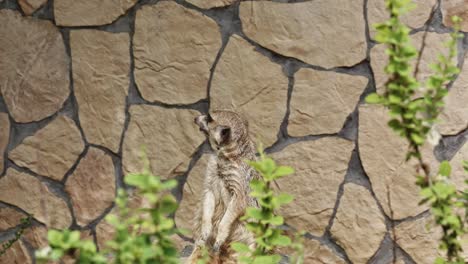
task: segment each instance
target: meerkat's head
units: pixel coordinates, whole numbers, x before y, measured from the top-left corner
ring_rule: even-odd
[[[199,126],[200,130],[206,134],[213,149],[220,149],[227,146],[235,145],[240,142],[245,140],[248,136],[248,122],[238,114],[230,111],[214,111],[206,115],[202,115],[195,118],[195,123]]]

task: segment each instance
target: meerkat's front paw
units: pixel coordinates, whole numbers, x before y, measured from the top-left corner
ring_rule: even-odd
[[[201,235],[201,240],[202,240],[206,242],[211,234],[212,226],[212,225],[210,222],[209,224],[205,224],[202,226]]]

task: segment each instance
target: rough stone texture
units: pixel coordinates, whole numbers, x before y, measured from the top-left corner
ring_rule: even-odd
[[[166,178],[180,174],[187,170],[190,158],[200,144],[204,141],[205,137],[199,130],[194,123],[194,118],[201,114],[195,110],[175,109],[168,109],[156,106],[140,105],[135,105],[130,107],[130,123],[123,142],[123,154],[122,152],[124,174],[131,172],[141,172],[143,168],[141,157],[141,146],[145,146],[146,153],[149,160],[152,173],[161,177]]]
[[[464,145],[457,153],[452,159],[450,162],[452,169],[452,173],[450,178],[453,182],[459,191],[464,191],[467,187],[468,186],[464,183],[468,178],[468,173],[464,170],[462,161],[468,161],[468,143],[465,143]]]
[[[130,67],[130,53],[129,49],[130,41],[128,33],[112,33],[94,30],[79,30],[70,32],[70,40],[73,68],[74,90],[78,104],[80,122],[88,142],[104,146],[115,152],[118,152],[125,120],[125,102],[130,81],[129,77]]]
[[[362,163],[364,169],[370,179],[372,187],[386,214],[393,219],[400,219],[411,216],[417,215],[427,209],[427,206],[418,205],[420,200],[419,189],[415,184],[415,162],[404,163],[408,146],[406,141],[398,136],[387,124],[390,119],[388,113],[383,107],[375,105],[365,105],[359,108],[359,133],[358,137],[360,156]],[[433,155],[430,147],[424,146],[422,150],[426,162],[434,169],[437,163]]]
[[[416,263],[433,263],[438,255],[438,241],[442,233],[440,229],[436,228],[435,224],[430,219],[430,217],[425,217],[412,221],[404,222],[395,227],[395,231],[397,244],[413,258]]]
[[[36,11],[38,9],[47,3],[47,0],[18,0],[18,2],[22,10],[26,15],[30,15]]]
[[[369,191],[364,187],[351,183],[344,185],[344,193],[341,198],[340,203],[333,225],[330,230],[332,235],[340,246],[345,250],[348,256],[353,263],[366,263],[372,257],[379,247],[386,233],[386,228],[384,216],[381,213],[376,202]]]
[[[18,242],[13,244],[6,252],[5,254],[0,256],[0,263],[17,264],[31,264],[33,263],[28,251],[26,247],[22,241],[18,241]]]
[[[159,101],[170,104],[185,104],[192,103],[207,97],[207,86],[210,74],[210,69],[221,46],[221,36],[218,26],[215,21],[193,10],[188,9],[174,2],[164,1],[152,6],[146,6],[139,10],[136,17],[134,41],[135,71],[136,82],[143,97],[149,101]]]
[[[402,17],[401,21],[405,24],[411,28],[419,28],[423,26],[429,18],[431,13],[432,8],[437,1],[438,0],[413,0],[412,2],[417,6]],[[367,4],[367,13],[368,17],[369,29],[371,37],[375,37],[376,31],[373,26],[377,23],[381,23],[385,21],[389,18],[388,12],[385,7],[385,1],[381,0],[369,0]]]
[[[43,128],[37,131],[34,135],[27,137],[14,149],[9,154],[9,158],[14,161],[17,165],[27,168],[42,176],[46,176],[56,180],[61,180],[64,176],[66,172],[70,169],[84,149],[84,145],[79,131],[74,121],[67,117],[59,114],[56,118]]]
[[[331,137],[311,141],[299,142],[288,146],[279,152],[272,154],[278,164],[292,166],[295,170],[295,174],[276,180],[279,186],[280,192],[286,192],[294,195],[295,199],[292,203],[282,208],[279,212],[286,218],[286,223],[299,230],[303,230],[317,236],[321,236],[329,222],[336,201],[339,185],[343,182],[354,145],[352,142],[339,138]]]
[[[462,19],[461,26],[461,30],[467,32],[468,30],[468,1],[466,0],[443,0],[442,3],[442,8],[441,8],[443,15],[443,22],[445,26],[452,27],[453,25],[451,18],[453,16],[457,16],[461,18]]]
[[[342,264],[347,263],[343,259],[339,258],[331,249],[326,246],[315,240],[310,240],[306,239],[304,242],[304,263],[319,264]]]
[[[4,169],[5,151],[9,141],[10,129],[10,124],[8,116],[8,114],[4,113],[0,113],[0,175],[3,173]]]
[[[71,200],[76,220],[79,225],[84,226],[94,220],[102,214],[104,210],[111,206],[115,197],[115,172],[113,163],[111,157],[101,150],[93,147],[91,147],[78,165],[73,173],[68,179],[66,183],[65,190],[69,193]]]
[[[450,39],[449,34],[440,34],[433,32],[428,32],[426,40],[426,45],[421,59],[418,76],[417,80],[424,84],[433,71],[430,67],[431,64],[437,62],[437,56],[440,54],[447,54],[448,49],[443,44]],[[373,47],[370,52],[371,64],[374,76],[377,92],[381,94],[385,91],[384,85],[388,79],[387,75],[384,71],[385,66],[388,64],[388,55],[385,54],[386,47],[382,44]],[[411,36],[412,44],[419,50],[423,38],[424,32],[419,32]],[[413,60],[412,67],[414,69],[417,60]]]
[[[11,116],[18,122],[28,122],[40,120],[58,111],[69,94],[69,60],[66,54],[62,36],[57,28],[49,21],[23,17],[17,12],[9,10],[0,10],[0,44],[0,75],[2,79],[0,89]]]
[[[48,246],[48,242],[47,235],[48,230],[45,226],[41,226],[37,225],[38,226],[33,226],[28,228],[24,231],[23,238],[35,249],[43,248],[47,246]]]
[[[78,1],[72,0],[54,0],[54,14],[57,25],[64,26],[86,26],[110,24],[120,16],[126,13],[128,9],[132,7],[138,0],[102,0],[98,1],[92,0],[82,0]]]
[[[106,242],[111,240],[115,234],[115,230],[114,227],[104,220],[102,220],[96,227],[96,241],[98,246],[100,250],[107,247]]]
[[[201,196],[203,191],[203,185],[207,164],[209,158],[209,154],[205,154],[197,161],[196,165],[192,168],[184,185],[183,192],[183,198],[175,214],[175,222],[178,228],[184,228],[182,229],[192,230],[195,224],[194,217],[198,212],[200,205]]]
[[[254,139],[258,139],[266,146],[273,144],[277,139],[279,128],[286,113],[288,80],[281,70],[281,66],[272,62],[260,53],[256,52],[254,47],[237,35],[233,35],[230,39],[218,63],[213,77],[210,94],[210,107],[212,110],[221,109],[228,109],[236,111],[246,118],[249,122],[249,127]]]
[[[295,75],[295,82],[290,105],[291,110],[288,125],[288,134],[292,136],[303,136],[311,134],[330,134],[339,132],[342,127],[348,115],[353,111],[357,104],[360,96],[364,90],[368,82],[367,78],[360,76],[354,76],[332,72],[318,71],[310,69],[301,69]]]
[[[221,7],[225,6],[230,5],[236,2],[238,0],[187,0],[187,2],[188,2],[199,7],[204,9],[208,9],[217,7]]]
[[[366,58],[365,23],[363,13],[363,1],[335,0],[316,0],[307,2],[291,3],[278,3],[266,1],[248,2],[241,2],[240,9],[240,16],[244,33],[250,38],[265,47],[283,55],[296,58],[308,63],[328,68],[340,66],[352,66]]]
[[[445,103],[443,111],[440,117],[441,122],[437,126],[439,132],[444,135],[453,135],[457,134],[468,127],[468,104],[465,102],[468,102],[468,54],[465,57],[465,64],[461,72],[454,83],[445,99]]]
[[[4,231],[21,224],[21,219],[27,216],[23,213],[9,207],[0,206],[0,231]]]
[[[71,223],[71,217],[70,212],[65,201],[60,198],[51,192],[46,185],[35,177],[26,174],[10,168],[7,171],[5,176],[0,179],[0,200],[19,207],[29,213],[34,215],[34,218],[50,227],[59,229],[68,228]]]

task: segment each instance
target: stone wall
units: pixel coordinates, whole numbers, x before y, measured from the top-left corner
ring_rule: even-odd
[[[201,185],[208,147],[204,137],[193,124],[193,117],[210,109],[227,108],[235,109],[249,119],[252,131],[279,162],[296,168],[296,174],[280,180],[277,184],[281,190],[294,194],[296,200],[282,211],[290,226],[307,231],[306,263],[390,263],[394,251],[399,263],[431,263],[437,255],[438,230],[428,231],[425,226],[430,222],[427,207],[418,205],[418,188],[414,185],[413,164],[404,164],[404,157],[407,145],[387,128],[387,112],[380,107],[363,104],[365,96],[373,91],[382,92],[386,79],[383,69],[386,62],[384,48],[373,40],[375,33],[370,25],[386,18],[383,0],[242,1],[232,0],[123,1],[103,0],[0,0],[0,240],[11,238],[21,217],[34,213],[34,227],[1,259],[0,263],[31,263],[33,249],[44,246],[47,228],[69,228],[81,230],[83,237],[93,238],[101,248],[111,231],[102,218],[112,210],[116,189],[122,186],[123,174],[141,169],[139,147],[145,144],[153,172],[165,178],[176,178],[181,183],[174,193],[181,202],[174,219],[179,227],[190,228]],[[463,177],[460,161],[468,158],[468,67],[464,67],[459,77],[453,82],[439,129],[444,138],[435,149],[427,146],[425,150],[427,161],[434,166],[441,160],[449,159],[454,167],[454,181],[461,184]],[[450,28],[447,15],[457,14],[466,18],[462,28],[468,32],[468,4],[466,0],[444,0],[429,20],[431,9],[436,0],[416,0],[418,7],[403,18],[412,29],[413,44],[420,45],[425,27],[429,29],[419,79],[424,80],[429,74],[429,64],[444,47]],[[466,37],[460,44],[458,64],[463,65],[468,44]],[[177,237],[180,247],[191,242],[191,237]]]

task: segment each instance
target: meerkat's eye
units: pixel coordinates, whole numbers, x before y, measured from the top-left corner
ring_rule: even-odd
[[[208,113],[206,118],[206,122],[209,123],[213,121],[214,121],[210,114]]]
[[[229,127],[223,127],[220,132],[220,135],[223,142],[225,142],[229,139],[231,130]]]

